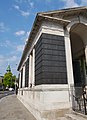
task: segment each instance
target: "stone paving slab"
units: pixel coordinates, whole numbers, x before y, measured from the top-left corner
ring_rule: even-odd
[[[34,117],[23,105],[17,98],[16,95],[10,95],[5,97],[1,99],[0,100],[0,120],[36,120]]]

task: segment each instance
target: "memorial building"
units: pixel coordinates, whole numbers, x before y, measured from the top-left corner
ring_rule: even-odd
[[[52,120],[56,118],[56,117],[60,112],[67,111],[72,108],[73,109],[78,102],[77,101],[73,102],[74,98],[72,97],[80,98],[78,97],[79,95],[81,99],[82,97],[82,91],[85,87],[86,89],[87,81],[87,28],[87,7],[76,7],[78,8],[73,8],[58,10],[45,12],[37,13],[34,23],[27,42],[23,51],[22,57],[19,64],[18,68],[19,74],[19,81],[18,98],[26,107],[36,118],[38,120]],[[79,88],[81,89],[76,89],[74,88]]]

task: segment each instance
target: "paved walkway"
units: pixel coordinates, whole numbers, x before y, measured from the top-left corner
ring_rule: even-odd
[[[33,116],[23,105],[17,98],[16,95],[10,95],[1,99],[0,100],[0,120],[36,120]]]

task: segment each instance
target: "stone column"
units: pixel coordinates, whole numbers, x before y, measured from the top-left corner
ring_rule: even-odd
[[[35,84],[35,48],[33,48],[33,57],[32,61],[33,59],[32,64],[32,88]]]
[[[72,58],[71,45],[70,40],[70,36],[68,31],[66,30],[64,31],[65,41],[65,48],[66,56],[66,60],[67,74],[67,80],[68,78],[67,82],[68,80],[69,92],[69,97],[70,105],[72,108],[72,95],[73,87],[70,87],[74,85],[74,80],[73,71]]]
[[[86,67],[87,65],[87,46],[86,44],[85,50],[85,54],[86,62]],[[87,73],[86,75],[86,85],[87,83]]]
[[[23,78],[22,87],[25,87],[25,64],[23,67]]]
[[[85,48],[85,52],[86,62],[86,66],[87,64],[87,44]]]
[[[64,33],[65,39],[65,46],[66,56],[66,60],[67,72],[68,84],[70,88],[70,85],[73,85],[74,83],[73,71],[72,60],[71,46],[70,40],[70,36],[68,31],[66,29]]]

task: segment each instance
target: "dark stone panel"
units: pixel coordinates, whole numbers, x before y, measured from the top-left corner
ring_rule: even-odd
[[[50,55],[44,54],[43,56],[42,54],[42,59],[46,60],[44,59],[49,60],[51,60],[54,61],[52,60],[57,61],[66,61],[66,60],[65,56],[60,56]]]
[[[67,81],[64,79],[56,79],[58,80],[54,79],[38,79],[35,84],[37,85],[44,84],[67,84]]]
[[[40,64],[35,65],[35,69],[36,68],[35,70],[39,69],[41,66],[42,68],[42,62],[38,63]]]
[[[41,60],[42,54],[42,52],[39,53],[41,54],[38,54],[35,58],[36,63],[40,58]]]
[[[59,56],[51,55],[43,54],[37,58],[36,59],[35,61],[37,65],[39,63],[42,61],[42,62],[47,61],[53,63],[54,60],[55,63],[55,65],[57,61],[59,64],[59,60],[61,65],[61,62],[65,62],[66,60],[65,56]]]
[[[20,88],[22,88],[23,76],[23,69],[22,67],[21,74],[21,81]]]
[[[49,39],[50,40],[46,39],[42,39],[42,44],[47,44],[58,45],[62,45],[60,46],[64,45],[64,41],[58,40],[57,40],[53,39],[55,40]]]
[[[42,47],[39,47],[39,49],[36,49],[36,46],[35,48],[36,52],[35,50],[36,55],[39,54],[42,49]]]
[[[35,75],[42,73],[42,67],[41,67],[37,70],[35,70]]]
[[[40,85],[42,81],[42,84],[67,84],[67,80],[63,79],[43,79],[39,81],[38,81]]]
[[[35,60],[38,61],[38,59],[47,59],[49,60],[51,57],[51,59],[56,61],[57,60],[61,60],[61,58],[64,62],[65,60],[65,56],[64,52],[60,52],[62,51],[58,52],[58,55],[56,51],[52,51],[48,52],[46,49],[46,51],[42,50],[39,52],[40,53],[36,55]],[[41,57],[42,57],[43,58],[41,58]]]
[[[64,67],[50,67],[52,66],[48,67],[49,66],[43,66],[42,69],[42,71],[53,72],[59,72],[63,73],[61,72],[66,72],[66,68]]]
[[[37,81],[42,79],[42,75],[40,74],[38,74],[37,77]]]
[[[41,48],[42,42],[41,43],[42,39],[40,36],[39,41],[38,39],[36,46],[35,44],[35,49],[38,50],[38,48]]]
[[[46,66],[50,66],[54,67],[52,66],[56,67],[54,66],[59,67],[66,67],[66,63],[63,61],[55,61],[53,64],[53,61],[49,60],[51,61],[44,60],[43,62],[42,60],[42,65]]]
[[[45,39],[45,38],[49,40],[49,39],[54,40],[61,40],[62,41],[63,40],[64,42],[64,37],[62,36],[50,34],[44,34],[44,32],[41,36],[41,38]]]
[[[39,43],[37,47],[36,45],[36,51],[40,51],[38,50],[42,48],[42,43],[40,41],[40,45]]]
[[[38,64],[42,64],[42,59],[39,63],[38,61],[36,65],[35,63],[35,67],[39,66],[38,65]]]
[[[42,78],[45,79],[63,79],[67,78],[66,73],[58,73],[60,74],[56,73],[48,73],[44,72],[46,73],[42,73]]]
[[[56,45],[48,44],[42,44],[42,48],[47,49],[58,50],[60,50],[63,51],[61,50],[65,51],[65,47],[63,46]]]
[[[37,53],[35,57],[35,60],[40,56],[42,55],[42,49],[38,52],[37,50]]]
[[[42,39],[40,36],[39,41],[38,39],[36,46],[35,44],[36,49],[41,43]]]
[[[25,64],[25,87],[28,87],[29,79],[29,58],[28,58]]]
[[[42,56],[40,57],[39,58],[37,61],[35,59],[35,63],[36,65],[40,63],[41,61],[42,63]]]
[[[37,66],[35,70],[36,72],[36,73],[40,71],[42,68],[42,66],[38,67],[37,69]]]
[[[36,75],[35,73],[36,76],[40,74],[41,74],[42,77],[42,71],[38,72],[36,70]]]
[[[35,83],[36,85],[43,84],[67,84],[67,77],[66,64],[65,47],[64,38],[65,37],[61,36],[46,34],[42,34],[35,47]]]
[[[41,50],[42,54],[48,54],[61,56],[65,56],[65,51],[61,51],[49,49],[43,49]]]
[[[43,84],[43,83],[42,79],[37,79],[37,78],[36,76],[35,85],[39,85]]]

